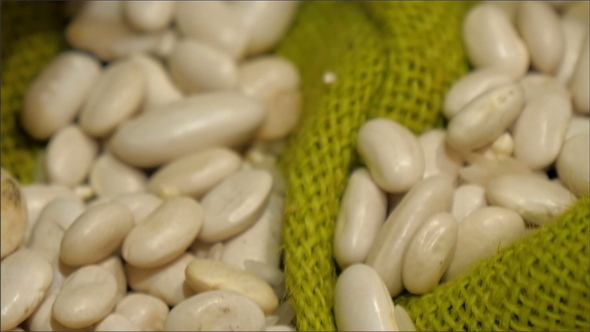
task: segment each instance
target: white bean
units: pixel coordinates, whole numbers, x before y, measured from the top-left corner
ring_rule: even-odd
[[[98,143],[93,139],[89,137],[76,125],[70,125],[57,131],[50,140],[46,148],[45,165],[45,169],[50,182],[71,187],[82,183],[87,177],[93,162],[98,152]]]
[[[164,331],[196,331],[200,330],[211,331],[263,331],[265,328],[265,318],[263,313],[259,307],[252,301],[243,295],[230,291],[219,290],[217,291],[210,291],[195,295],[179,304],[173,308],[168,316],[164,326]]]
[[[25,94],[23,108],[21,115],[21,122],[28,133],[36,139],[48,139],[57,131],[67,125],[74,119],[98,78],[101,72],[100,62],[93,57],[79,51],[67,51],[58,55],[43,71],[34,81]]]
[[[176,4],[174,1],[122,1],[122,10],[124,15],[131,26],[141,31],[152,32],[164,29],[171,23],[173,16]]]
[[[242,164],[242,160],[239,154],[227,148],[213,148],[188,155],[175,160],[163,166],[150,177],[148,184],[147,189],[156,194],[164,192],[172,188],[177,189],[180,195],[185,195],[199,198],[238,170]]]
[[[573,98],[573,104],[576,111],[583,114],[590,114],[590,33],[587,33],[582,47],[580,51],[580,55],[570,82],[570,87]]]
[[[114,276],[117,284],[117,296],[116,301],[118,302],[124,297],[127,292],[127,280],[124,269],[122,260],[118,255],[114,254],[95,264],[104,268]]]
[[[486,195],[491,205],[495,205],[510,209],[520,214],[525,221],[538,225],[543,225],[564,212],[567,207],[574,201],[574,195],[568,190],[559,184],[526,174],[505,174],[496,177],[489,182],[486,188]]]
[[[162,204],[163,200],[154,195],[147,193],[131,193],[121,194],[114,197],[111,201],[122,204],[126,206],[133,212],[134,218],[134,222],[136,225],[140,223],[157,208]]]
[[[205,242],[214,242],[227,239],[243,231],[254,224],[262,214],[270,194],[272,183],[272,177],[269,172],[262,170],[245,170],[234,173],[206,194],[201,201],[204,211],[204,224],[197,238]]]
[[[171,262],[180,256],[188,249],[201,229],[203,222],[203,209],[199,203],[193,199],[186,197],[174,197],[165,201],[141,223],[132,229],[124,240],[122,248],[122,256],[129,264],[141,268],[154,268]]]
[[[370,250],[366,260],[367,265],[373,267],[382,278],[392,296],[396,296],[403,290],[402,279],[402,267],[403,255],[409,243],[416,232],[425,221],[432,215],[436,213],[450,210],[453,196],[453,188],[452,179],[447,176],[440,175],[427,178],[422,180],[411,189],[388,217],[379,232]]]
[[[334,305],[334,313],[337,327],[339,331],[399,331],[394,312],[394,305],[386,286],[376,271],[369,266],[362,264],[355,264],[346,268],[339,276],[336,283]]]
[[[177,43],[167,59],[171,77],[174,81],[182,90],[188,94],[192,94],[212,90],[231,90],[236,86],[238,79],[238,70],[234,59],[229,55],[205,43],[199,41],[188,39],[183,39]]]
[[[0,253],[0,257],[3,258],[16,250],[24,240],[27,229],[27,223],[28,215],[26,198],[21,190],[19,183],[10,174],[2,168],[0,169],[1,197],[0,224],[1,226]]]
[[[565,84],[557,80],[553,75],[531,72],[523,77],[518,83],[518,84],[522,86],[524,90],[525,100],[527,103],[548,93],[555,94],[559,93],[569,98],[571,94]]]
[[[266,101],[278,92],[285,90],[292,90],[300,87],[300,77],[297,68],[289,61],[282,57],[274,55],[266,55],[244,61],[239,67],[239,80],[238,87],[243,93],[260,101]]]
[[[487,203],[484,186],[476,184],[463,184],[454,189],[453,203],[451,211],[457,222],[460,222],[473,212],[488,205]]]
[[[134,193],[144,191],[147,182],[147,178],[145,174],[139,170],[124,163],[110,153],[106,152],[97,158],[92,167],[90,173],[89,181],[92,187],[99,196],[119,195],[125,193]]]
[[[468,216],[459,224],[459,228],[456,249],[450,264],[443,277],[443,281],[447,281],[452,279],[459,275],[478,262],[493,255],[497,252],[498,248],[505,247],[516,239],[520,238],[525,229],[525,225],[522,219],[517,213],[507,209],[493,206],[495,207],[485,207],[472,213]]]
[[[569,15],[566,14],[562,15],[560,23],[564,34],[565,42],[562,60],[556,72],[556,79],[563,84],[567,84],[573,75],[574,69],[581,52],[581,48],[584,42],[584,38],[588,30],[587,23]],[[588,12],[587,2],[582,1],[578,3],[582,4],[586,3],[585,11]],[[568,12],[569,12],[573,6],[568,7]]]
[[[138,328],[138,330],[147,331],[161,331],[163,328],[165,320],[169,313],[169,309],[166,303],[156,297],[147,294],[139,293],[130,293],[120,301],[115,308],[115,312],[126,317],[134,323]]]
[[[564,145],[557,160],[556,166],[558,175],[562,183],[578,197],[590,194],[590,135],[586,132],[572,137],[567,140]]]
[[[137,325],[124,316],[116,313],[111,313],[101,321],[95,326],[94,331],[137,331],[138,329]]]
[[[59,323],[56,319],[52,317],[52,307],[56,297],[57,297],[57,292],[52,294],[48,294],[43,301],[37,308],[29,317],[25,322],[26,322],[25,326],[28,331],[74,331],[80,329],[73,329],[65,326]],[[92,326],[87,327],[79,330],[91,330]]]
[[[410,317],[404,308],[399,305],[395,305],[394,312],[399,328],[400,331],[416,331],[415,327]]]
[[[424,173],[424,155],[421,147],[413,133],[398,123],[384,118],[378,118],[367,121],[359,130],[357,141],[357,149],[366,164],[373,179],[378,186],[389,193],[398,193],[407,191],[421,179]]]
[[[52,315],[59,323],[71,328],[82,328],[98,322],[108,315],[116,304],[117,288],[115,277],[104,268],[96,265],[88,265],[79,269],[73,273],[65,280],[61,290],[58,294],[52,308]]]
[[[24,249],[16,252],[3,259],[0,265],[1,282],[0,327],[4,331],[14,328],[23,322],[40,305],[47,293],[53,279],[53,271],[50,263],[34,250]]]
[[[198,40],[220,50],[228,54],[235,59],[239,59],[244,55],[247,45],[249,37],[249,32],[243,19],[228,5],[223,2],[203,1],[193,1],[191,2],[181,1],[177,3],[175,17],[178,28],[184,36]]]
[[[500,71],[505,73],[516,79],[522,76],[528,70],[530,58],[528,50],[523,40],[519,37],[517,32],[510,21],[508,15],[499,8],[491,4],[483,3],[475,6],[468,12],[464,20],[462,29],[464,45],[469,60],[472,65],[477,68],[484,68],[493,67]]]
[[[186,279],[186,283],[194,290],[198,293],[214,290],[227,290],[236,292],[247,297],[256,303],[266,315],[273,312],[278,308],[279,302],[272,288],[262,279],[253,273],[249,272],[225,262],[209,259],[194,259],[187,267],[185,271]]]
[[[424,153],[425,166],[423,178],[435,175],[444,174],[456,179],[458,175],[458,172],[464,161],[460,154],[455,151],[446,144],[446,132],[441,129],[431,129],[421,134],[418,139]]]
[[[570,119],[566,136],[566,140],[578,134],[590,134],[590,117],[574,113]]]
[[[454,117],[450,120],[447,130],[447,142],[453,148],[459,151],[470,151],[484,146],[492,142],[503,134],[520,114],[524,105],[524,91],[522,87],[516,84],[506,84],[482,94],[466,106]]]
[[[554,74],[562,60],[564,51],[565,39],[559,16],[549,5],[540,1],[524,1],[520,6],[516,24],[519,32],[528,47],[531,57],[532,66],[540,71]]]
[[[175,306],[196,293],[185,283],[185,271],[186,267],[194,258],[193,254],[184,253],[177,259],[165,265],[156,268],[148,269],[143,269],[137,268],[129,264],[125,265],[126,274],[130,286],[134,291],[147,293],[160,299],[170,306]]]
[[[184,97],[182,93],[174,84],[165,68],[158,60],[151,56],[142,53],[138,53],[131,56],[130,60],[138,64],[143,70],[145,81],[145,94],[144,92],[142,107],[143,111],[150,111],[179,100]],[[128,3],[136,3],[134,2],[125,2]]]
[[[550,165],[556,160],[558,155],[565,140],[568,124],[572,114],[572,110],[570,98],[564,94],[553,92],[535,98],[529,101],[515,123],[513,131],[514,141],[514,153],[515,157],[533,170],[543,169]]]
[[[386,194],[373,182],[366,168],[359,168],[353,172],[349,179],[341,202],[340,209],[336,222],[335,231],[333,242],[333,249],[335,258],[341,268],[348,266],[355,263],[363,263],[380,229],[386,218],[387,208],[387,201]]]
[[[302,109],[303,98],[302,93],[298,90],[286,90],[278,93],[266,103],[267,111],[264,123],[260,127],[255,136],[257,139],[264,140],[278,139],[286,136],[292,132],[298,124]]]
[[[231,147],[242,145],[249,141],[263,121],[265,112],[262,104],[238,93],[230,92],[202,93],[182,100],[168,106],[168,110],[159,114],[155,111],[143,114],[123,124],[114,135],[111,140],[111,147],[114,153],[122,160],[131,165],[143,167],[157,166],[188,154],[214,147],[224,146]]]
[[[451,86],[445,97],[443,107],[443,111],[446,118],[450,119],[456,115],[463,107],[483,93],[499,86],[514,82],[514,79],[508,74],[493,68],[484,68],[482,69],[477,69],[465,75]]]
[[[52,201],[58,198],[65,198],[74,200],[82,203],[81,199],[76,196],[71,189],[63,185],[51,184],[29,184],[21,187],[21,191],[25,199],[26,203],[28,220],[26,221],[29,228],[33,227],[37,221],[40,213],[45,206]]]

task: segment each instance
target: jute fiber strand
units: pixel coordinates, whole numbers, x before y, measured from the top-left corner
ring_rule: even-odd
[[[416,133],[444,124],[441,114],[442,99],[450,84],[468,70],[460,36],[461,19],[470,4],[463,2],[391,2],[305,1],[294,25],[279,49],[279,53],[295,62],[301,71],[305,101],[303,118],[280,161],[288,181],[285,214],[283,254],[289,300],[297,313],[297,327],[301,330],[335,330],[333,314],[333,293],[337,270],[332,254],[332,237],[340,200],[350,171],[362,163],[354,148],[357,130],[368,118],[383,116],[401,122]],[[553,222],[501,251],[494,257],[476,266],[464,275],[424,296],[403,295],[394,300],[406,306],[418,330],[589,330],[589,202],[587,198],[578,201],[570,210]],[[25,184],[34,179],[37,156],[43,144],[27,137],[18,123],[18,113],[22,106],[22,95],[32,80],[64,46],[62,3],[44,2],[2,2],[2,165]],[[329,72],[337,76],[334,84],[324,84],[323,76]]]

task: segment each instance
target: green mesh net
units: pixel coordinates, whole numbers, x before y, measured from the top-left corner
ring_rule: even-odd
[[[288,181],[285,215],[283,256],[289,300],[296,312],[298,330],[334,330],[333,297],[337,268],[332,256],[332,237],[340,200],[349,172],[361,163],[354,147],[358,128],[369,118],[386,117],[402,123],[416,133],[445,124],[440,111],[444,94],[451,84],[469,69],[462,49],[460,30],[462,18],[471,3],[456,1],[370,1],[304,1],[294,25],[277,51],[300,67],[305,101],[303,118],[281,159],[281,166]],[[421,296],[403,294],[394,300],[406,307],[418,330],[590,330],[589,198],[579,200],[565,213],[553,222],[506,248],[453,281],[437,287],[432,293]],[[50,2],[8,2],[2,1],[2,165],[26,184],[34,177],[36,154],[43,145],[28,138],[20,127],[17,116],[22,104],[22,94],[35,76],[64,46],[61,4]],[[323,81],[326,74],[336,78],[332,83]]]

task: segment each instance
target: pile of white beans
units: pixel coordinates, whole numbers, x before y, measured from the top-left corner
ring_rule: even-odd
[[[35,80],[26,93],[21,119],[24,128],[35,139],[48,141],[36,183],[22,186],[2,169],[1,262],[1,330],[61,331],[70,330],[123,331],[239,330],[294,331],[294,311],[284,299],[284,277],[280,267],[281,222],[285,185],[276,164],[286,136],[296,127],[301,110],[300,78],[296,67],[286,59],[268,53],[279,43],[295,17],[299,2],[213,1],[96,1],[74,3],[65,38],[74,49],[59,54]]]
[[[551,221],[579,197],[589,194],[590,166],[589,3],[565,1],[491,1],[473,6],[466,16],[463,26],[463,38],[468,58],[474,69],[451,87],[444,101],[444,115],[449,121],[447,129],[431,129],[417,137],[402,125],[383,118],[371,119],[362,126],[358,135],[357,148],[367,167],[353,171],[344,194],[334,236],[334,256],[343,271],[338,278],[335,293],[335,318],[339,330],[407,330],[414,329],[404,310],[390,300],[406,290],[414,294],[424,294],[433,290],[439,283],[453,279],[506,245]]]

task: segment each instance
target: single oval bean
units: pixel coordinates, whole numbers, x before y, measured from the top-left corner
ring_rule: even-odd
[[[265,113],[262,104],[238,93],[230,92],[217,92],[213,93],[205,93],[190,97],[168,106],[168,110],[159,114],[155,111],[141,115],[129,121],[121,126],[111,139],[111,149],[122,160],[133,166],[148,167],[157,166],[188,154],[219,146],[233,147],[245,144],[251,139],[257,129],[263,122]]]
[[[236,86],[238,79],[238,70],[234,59],[228,54],[200,41],[189,39],[184,39],[178,42],[167,59],[171,77],[174,81],[187,95],[210,90],[228,90],[232,89]]]
[[[427,293],[436,287],[441,279],[453,256],[457,242],[458,226],[457,220],[449,212],[441,212],[431,216],[416,232],[408,246],[405,252],[402,271],[404,287],[410,292],[414,294],[423,294]]]
[[[141,67],[135,62],[127,59],[110,63],[103,74],[100,77],[89,96],[79,116],[79,123],[81,128],[89,135],[95,137],[104,137],[110,134],[120,123],[129,118],[138,110],[143,97],[145,76]]]
[[[559,184],[533,176],[524,174],[504,174],[498,176],[490,181],[486,187],[486,194],[490,204],[500,206],[515,211],[526,221],[540,226],[550,221],[562,213],[574,200],[574,195],[568,190]]]
[[[447,143],[453,148],[459,151],[470,151],[484,146],[492,142],[503,134],[516,119],[520,114],[524,105],[524,91],[522,87],[516,84],[507,84],[489,91],[481,95],[463,108],[449,123],[447,130]]]
[[[453,117],[470,102],[486,91],[510,83],[514,83],[514,79],[508,74],[493,68],[477,69],[465,75],[451,86],[445,97],[443,107],[443,113],[448,120]]]
[[[24,196],[19,184],[4,168],[0,168],[1,198],[0,223],[1,226],[0,239],[0,257],[3,258],[16,250],[24,240],[27,229],[28,214],[26,197]]]
[[[543,169],[552,164],[557,158],[565,139],[572,112],[571,102],[568,96],[555,92],[540,96],[529,101],[515,123],[513,131],[514,141],[514,153],[515,157],[533,170]]]
[[[220,50],[228,54],[235,59],[241,58],[245,52],[249,38],[249,32],[243,19],[225,3],[221,2],[207,2],[198,1],[194,2],[178,2],[176,8],[175,19],[179,30],[184,36],[198,40]]]
[[[357,149],[365,162],[373,179],[378,186],[389,193],[398,193],[407,191],[421,179],[424,173],[424,155],[421,147],[416,137],[406,128],[396,122],[382,118],[368,120],[360,129],[357,140]]]
[[[576,135],[568,139],[563,146],[556,163],[556,167],[559,178],[564,185],[578,197],[590,194],[590,136],[588,132]]]
[[[540,1],[530,1],[521,3],[517,17],[517,28],[528,48],[531,56],[531,62],[533,67],[543,72],[554,73],[557,69],[563,57],[565,38],[558,14],[547,4]]]
[[[144,191],[147,181],[146,175],[141,171],[124,163],[109,152],[105,152],[97,158],[92,167],[90,173],[89,181],[92,187],[99,196],[119,195],[125,193],[134,193]]]
[[[196,293],[185,283],[185,273],[186,267],[194,258],[193,254],[183,253],[180,257],[165,265],[156,268],[146,269],[137,268],[129,264],[124,265],[129,285],[135,292],[144,292],[160,299],[170,306],[175,306]]]
[[[187,284],[198,293],[215,290],[227,290],[236,292],[247,297],[256,303],[262,310],[267,315],[275,311],[278,307],[279,302],[272,288],[262,279],[256,275],[225,262],[209,259],[194,259],[186,268],[185,272]]]
[[[477,68],[483,68],[492,67],[509,75],[515,79],[519,78],[528,70],[530,59],[529,52],[526,45],[520,37],[510,21],[508,15],[496,6],[486,3],[482,3],[475,6],[468,12],[464,20],[462,29],[464,45],[469,60],[472,65]]]
[[[340,267],[343,268],[355,263],[363,263],[376,237],[379,230],[386,219],[387,207],[387,201],[386,194],[373,182],[366,168],[359,168],[353,172],[349,179],[341,202],[340,209],[336,223],[333,244],[334,256]]]
[[[272,177],[269,172],[262,170],[245,170],[234,173],[206,194],[201,201],[204,211],[204,220],[202,229],[197,238],[205,242],[214,242],[227,239],[241,232],[254,224],[261,215],[267,202],[271,191],[272,183]]]
[[[298,123],[302,110],[302,106],[303,98],[302,93],[298,90],[286,90],[278,93],[266,103],[267,111],[264,123],[260,127],[255,135],[256,139],[263,140],[279,139],[285,137],[294,130]]]
[[[176,3],[172,1],[134,1],[132,2],[122,2],[122,8],[123,14],[126,18],[128,23],[136,29],[141,31],[150,32],[161,30],[169,26],[172,21],[175,9]]]
[[[397,322],[394,313],[394,305],[387,288],[376,271],[369,266],[362,264],[355,264],[348,267],[341,273],[336,282],[334,304],[334,312],[337,328],[341,331],[398,331]]]
[[[114,276],[104,268],[96,265],[88,265],[79,269],[73,273],[65,280],[60,292],[58,294],[52,308],[52,315],[57,321],[65,326],[72,328],[82,328],[98,322],[108,315],[114,307],[116,303],[117,289],[117,284]]]
[[[182,157],[171,162],[163,166],[150,177],[148,184],[147,189],[156,194],[164,192],[171,189],[178,190],[179,195],[185,195],[199,198],[224,180],[239,169],[242,164],[242,160],[240,155],[232,150],[225,148],[212,148],[206,150]]]
[[[53,279],[53,271],[50,263],[34,250],[24,249],[16,252],[3,259],[0,265],[1,282],[0,325],[1,329],[5,331],[16,327],[29,317],[34,310],[40,305],[47,293]]]
[[[456,249],[450,264],[447,269],[443,277],[443,281],[451,280],[478,262],[495,254],[499,248],[506,246],[516,239],[520,238],[525,229],[525,225],[521,217],[514,211],[499,207],[485,207],[472,213],[461,222],[459,226]]]
[[[139,293],[130,293],[118,302],[114,312],[128,318],[137,326],[138,330],[147,331],[162,331],[166,318],[170,311],[167,304],[158,298],[147,294]]]
[[[476,184],[471,184],[463,184],[454,189],[453,202],[451,211],[457,222],[460,222],[473,212],[488,205],[487,204],[485,189],[483,186]]]
[[[58,55],[35,79],[25,94],[23,108],[20,119],[26,131],[34,138],[43,140],[49,138],[56,132],[71,122],[76,116],[101,73],[101,69],[99,61],[93,57],[82,52],[74,51],[67,51]]]
[[[432,215],[436,213],[450,210],[453,196],[453,188],[452,179],[447,176],[438,175],[424,179],[414,186],[404,197],[398,205],[388,217],[379,232],[370,250],[365,263],[374,268],[383,280],[392,296],[396,296],[403,290],[402,277],[402,267],[403,255],[410,241],[420,226]]]
[[[298,89],[300,84],[300,76],[296,67],[288,60],[282,57],[274,55],[266,55],[244,61],[239,67],[239,78],[238,87],[245,95],[253,97],[258,100],[264,102],[280,91]]]
[[[186,197],[174,197],[165,201],[141,223],[131,230],[123,242],[122,251],[123,258],[130,264],[140,268],[154,268],[173,261],[189,248],[199,232],[203,223],[203,209],[199,203],[193,199]]]
[[[195,295],[179,304],[173,308],[168,316],[164,326],[164,331],[195,331],[199,330],[214,331],[263,331],[265,328],[265,319],[262,310],[252,301],[248,298],[242,295],[232,291],[219,290],[217,291],[210,291]]]
[[[400,331],[416,331],[415,327],[411,319],[405,309],[399,305],[395,305],[394,312],[398,326]]]
[[[45,169],[50,182],[72,187],[80,184],[85,180],[88,175],[93,162],[98,152],[98,143],[93,139],[89,137],[76,125],[70,125],[59,130],[50,140],[46,148],[45,165]]]

